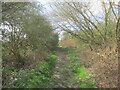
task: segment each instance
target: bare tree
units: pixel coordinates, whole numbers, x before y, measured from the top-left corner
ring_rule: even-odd
[[[116,31],[115,30],[116,23],[118,18],[117,15],[116,6],[115,8],[115,3],[109,1],[108,3],[102,2],[101,3],[102,11],[99,15],[94,14],[91,10],[91,7],[89,3],[83,2],[85,3],[79,2],[57,2],[51,5],[53,8],[54,14],[53,12],[53,17],[55,17],[57,25],[56,23],[57,28],[58,27],[62,30],[67,32],[79,39],[86,43],[89,43],[89,45],[96,45],[100,46],[102,45],[107,46],[106,42],[107,42],[110,37],[108,37],[111,33],[111,38],[113,38],[112,32]],[[102,12],[102,16],[101,14]]]

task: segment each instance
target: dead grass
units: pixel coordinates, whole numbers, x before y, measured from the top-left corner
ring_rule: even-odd
[[[84,62],[87,68],[88,68],[88,72],[94,74],[95,74],[95,76],[91,78],[94,80],[95,80],[98,86],[98,87],[109,88],[117,88],[118,80],[118,55],[116,51],[116,47],[117,47],[114,43],[110,51],[109,47],[107,47],[103,50],[100,50],[99,53],[94,52],[96,51],[85,50],[80,56],[81,63],[82,62]]]
[[[94,75],[92,78],[96,83],[98,87],[107,88],[117,88],[118,82],[118,53],[116,52],[117,46],[116,41],[115,43],[115,39],[114,41],[110,41],[106,47],[104,46],[100,48],[99,48],[95,46],[92,47],[98,51],[91,51],[91,50],[87,48],[83,48],[81,44],[78,52],[79,54],[79,60],[82,62],[80,63],[84,63],[85,66],[88,70],[88,72]],[[64,47],[76,47],[79,45],[77,44],[76,43],[75,39],[70,39],[68,40],[64,40],[60,41],[60,45]]]
[[[71,38],[72,39],[63,40],[62,39],[59,43],[60,46],[72,48],[77,47],[76,40]]]

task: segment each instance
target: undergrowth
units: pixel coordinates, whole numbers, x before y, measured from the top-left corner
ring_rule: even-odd
[[[72,48],[71,50],[69,49],[68,55],[70,59],[72,67],[73,67],[73,71],[75,74],[74,78],[76,79],[77,83],[79,83],[81,88],[95,88],[95,82],[89,79],[94,75],[88,73],[86,69],[83,64],[78,61],[77,58],[77,52],[75,52]]]
[[[14,84],[15,88],[46,88],[48,85],[49,79],[50,81],[51,75],[55,64],[56,58],[57,60],[57,55],[53,54],[50,54],[48,55],[49,59],[45,61],[41,61],[40,64],[39,62],[35,69],[29,70],[22,70],[18,73],[20,74],[15,78]]]

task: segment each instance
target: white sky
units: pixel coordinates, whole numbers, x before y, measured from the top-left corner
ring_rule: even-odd
[[[98,14],[101,10],[101,6],[100,3],[101,1],[108,2],[109,0],[36,0],[42,3],[42,4],[47,6],[44,7],[48,10],[49,10],[49,8],[46,4],[48,3],[55,2],[60,2],[64,1],[69,2],[75,2],[79,1],[80,2],[90,2],[91,3],[92,9],[94,12],[94,14]],[[120,1],[120,0],[110,0],[111,1],[117,3]]]
[[[36,0],[39,2],[43,4],[44,6],[44,8],[46,8],[45,12],[50,12],[51,10],[51,8],[46,4],[54,2],[60,2],[64,1],[69,2],[79,2],[77,1],[82,2],[90,2],[91,4],[91,11],[92,11],[94,15],[99,15],[102,11],[101,3],[99,2],[104,1],[106,4],[109,0]],[[109,1],[114,2],[117,4],[120,0],[111,0]],[[59,36],[62,37],[62,35]],[[62,33],[61,32],[61,34],[62,34]]]
[[[11,2],[11,1],[16,2],[20,1],[18,2],[27,2],[25,1],[29,2],[33,2],[37,1],[44,5],[45,11],[46,13],[46,11],[49,12],[51,11],[51,8],[46,4],[53,2],[60,2],[64,1],[69,2],[78,2],[76,1],[83,2],[90,2],[91,3],[92,11],[93,11],[95,16],[95,14],[99,14],[102,10],[100,3],[101,1],[108,2],[109,0],[2,0],[2,1],[7,2]],[[117,4],[120,0],[111,0],[109,1],[115,2]]]
[[[61,1],[74,2],[78,1],[85,2],[92,2],[101,1],[105,1],[105,2],[109,1],[109,0],[36,0],[39,1],[42,3],[51,2],[63,2]],[[120,0],[110,0],[111,1],[114,2],[112,1],[116,2],[119,2]]]

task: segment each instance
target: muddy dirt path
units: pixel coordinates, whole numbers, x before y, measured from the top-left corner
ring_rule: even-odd
[[[56,63],[53,74],[52,75],[50,82],[50,86],[54,88],[68,88],[72,87],[73,88],[77,86],[75,84],[74,86],[74,81],[75,83],[73,76],[74,76],[74,72],[72,72],[72,67],[70,63],[70,61],[67,54],[68,54],[68,50],[66,49],[62,49],[58,50],[59,57],[58,58],[56,62]]]

